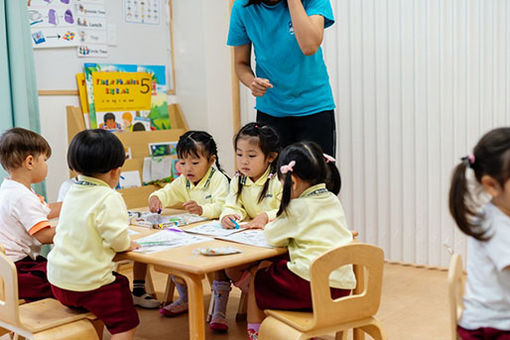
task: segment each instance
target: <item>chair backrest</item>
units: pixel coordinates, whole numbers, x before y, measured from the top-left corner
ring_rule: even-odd
[[[453,340],[457,339],[457,323],[461,316],[464,309],[463,298],[465,285],[463,272],[462,257],[458,254],[452,254],[448,274],[448,292],[449,298],[450,320],[451,339]]]
[[[18,297],[18,284],[16,268],[14,264],[5,254],[4,248],[0,245],[0,279],[2,283],[0,286],[0,320],[14,327],[20,327],[21,323],[19,318]]]
[[[318,258],[312,263],[310,271],[311,275],[311,289],[313,305],[313,327],[326,327],[338,324],[338,320],[345,322],[362,319],[376,314],[380,304],[384,258],[384,253],[382,249],[371,245],[359,243],[350,243],[327,252]],[[329,285],[329,276],[332,271],[344,265],[353,264],[357,269],[357,274],[361,276],[357,277],[358,283],[363,286],[359,293],[357,288],[352,295],[332,301]]]

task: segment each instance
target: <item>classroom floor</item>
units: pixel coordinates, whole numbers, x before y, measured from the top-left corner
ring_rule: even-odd
[[[447,271],[419,268],[394,264],[385,264],[384,273],[383,294],[378,316],[384,324],[389,340],[435,340],[448,339],[449,325],[447,290]],[[139,309],[141,323],[136,333],[136,340],[163,339],[183,340],[188,339],[188,320],[186,314],[172,319],[161,317],[156,310],[147,310]],[[239,290],[233,288],[229,302],[227,314],[231,328],[227,334],[214,334],[206,327],[206,339],[222,340],[231,339],[247,339],[246,332],[246,324],[242,322],[236,323],[235,319],[239,298]],[[156,292],[161,296],[166,282],[166,276],[156,273],[153,275]],[[210,295],[209,286],[204,283],[205,306],[208,305]],[[131,276],[131,269],[127,267],[121,270],[126,276]],[[104,340],[110,340],[109,334],[105,331]],[[325,337],[325,339],[333,339],[333,337]]]

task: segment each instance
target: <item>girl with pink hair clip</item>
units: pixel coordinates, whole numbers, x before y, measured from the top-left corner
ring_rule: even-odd
[[[288,247],[288,256],[275,258],[272,263],[267,261],[260,264],[250,283],[248,297],[248,333],[250,340],[258,338],[258,330],[262,321],[265,317],[263,310],[268,309],[303,310],[311,310],[312,306],[310,283],[310,266],[316,258],[328,251],[352,241],[352,234],[348,227],[342,206],[337,196],[341,187],[341,178],[333,157],[325,154],[315,142],[301,142],[286,147],[279,156],[278,176],[283,186],[282,199],[276,219],[265,226],[264,233],[268,243],[276,247]],[[334,299],[349,295],[356,283],[351,264],[335,269],[330,276],[330,284],[331,294]]]

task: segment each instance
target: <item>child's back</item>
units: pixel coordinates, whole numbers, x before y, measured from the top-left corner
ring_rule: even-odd
[[[113,282],[113,258],[116,252],[123,251],[129,248],[130,240],[128,233],[128,216],[125,204],[120,194],[111,188],[104,182],[93,177],[79,176],[79,181],[71,187],[67,194],[62,209],[54,242],[56,247],[49,253],[48,279],[56,286],[70,290],[82,291],[95,289],[106,284]]]
[[[328,251],[352,241],[352,234],[349,230],[343,209],[338,197],[326,189],[325,184],[318,184],[307,189],[298,198],[292,199],[286,209],[286,213],[267,225],[264,231],[266,238],[271,245],[281,247],[288,247],[290,260],[287,265],[290,270],[310,282],[310,266],[316,258]],[[330,277],[330,286],[335,288],[354,289],[356,283],[351,266],[344,266],[333,271]]]

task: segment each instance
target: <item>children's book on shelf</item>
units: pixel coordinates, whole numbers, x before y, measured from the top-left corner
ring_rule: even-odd
[[[131,224],[150,228],[161,229],[170,227],[174,226],[178,227],[204,221],[208,219],[208,218],[201,216],[186,213],[182,214],[174,215],[170,216],[147,212],[137,212],[129,211],[130,219]]]
[[[119,131],[161,130],[170,129],[169,112],[166,93],[167,89],[165,65],[108,64],[92,63],[84,63],[84,71],[90,123],[91,128],[97,128],[102,124],[107,125],[104,120],[106,113],[115,116],[115,124],[111,130]],[[131,113],[131,117],[124,117],[127,112]]]
[[[213,240],[207,237],[186,233],[179,229],[172,228],[169,228],[136,240],[136,242],[142,247],[134,251],[148,254],[173,248],[209,241]]]

